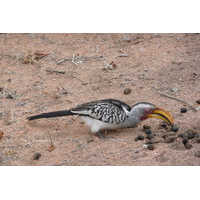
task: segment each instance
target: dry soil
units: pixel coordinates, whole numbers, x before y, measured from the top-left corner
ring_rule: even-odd
[[[200,165],[200,126],[199,105],[196,101],[200,99],[200,34],[92,34],[43,34],[0,34],[0,147],[0,165],[81,165],[119,165],[124,166],[147,165]],[[173,132],[161,126],[161,119],[149,119],[139,124],[136,128],[120,129],[106,132],[106,136],[114,138],[103,140],[92,134],[87,126],[81,122],[80,118],[74,116],[46,119],[41,119],[27,122],[26,117],[40,113],[73,108],[77,105],[90,101],[104,99],[115,98],[125,102],[131,106],[142,101],[149,102],[164,108],[170,112],[174,118],[176,125],[180,127],[178,132]],[[187,148],[182,144],[182,138],[178,136],[183,133],[187,138],[188,130],[195,132],[195,137],[188,140],[191,145]],[[149,141],[143,131],[143,125],[150,125],[155,137]],[[151,150],[145,148],[148,143],[153,143],[155,149]],[[138,134],[145,136],[144,140],[134,141]],[[179,112],[182,107],[188,108],[186,113]],[[126,88],[132,91],[128,94],[123,94]],[[39,153],[39,157],[34,157],[35,153]]]

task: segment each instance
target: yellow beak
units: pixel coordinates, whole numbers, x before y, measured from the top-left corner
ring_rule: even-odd
[[[163,120],[173,127],[174,123],[174,120],[168,111],[167,111],[162,108],[156,107],[156,108],[153,113],[152,113],[146,116],[148,117],[161,119]]]

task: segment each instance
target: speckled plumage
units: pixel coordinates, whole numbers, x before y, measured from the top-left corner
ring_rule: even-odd
[[[81,115],[89,116],[89,117],[97,119],[101,121],[113,124],[119,124],[125,121],[126,117],[127,119],[126,111],[130,111],[131,109],[132,108],[128,105],[120,101],[113,99],[105,99],[105,100],[89,102],[90,103],[83,104],[74,109],[71,110],[72,113],[75,113]]]

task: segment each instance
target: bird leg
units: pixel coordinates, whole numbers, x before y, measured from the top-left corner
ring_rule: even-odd
[[[100,132],[97,132],[98,135],[100,139],[106,139],[105,135],[104,137]]]
[[[103,135],[99,132],[97,132],[97,136],[98,135],[100,139],[110,139],[114,137],[107,137]]]

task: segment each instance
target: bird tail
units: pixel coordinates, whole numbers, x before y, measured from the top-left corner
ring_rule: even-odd
[[[32,120],[42,118],[49,118],[58,117],[72,115],[76,115],[76,113],[72,113],[71,110],[64,110],[62,111],[58,111],[46,113],[38,114],[40,115],[35,115],[27,117],[28,120]]]

